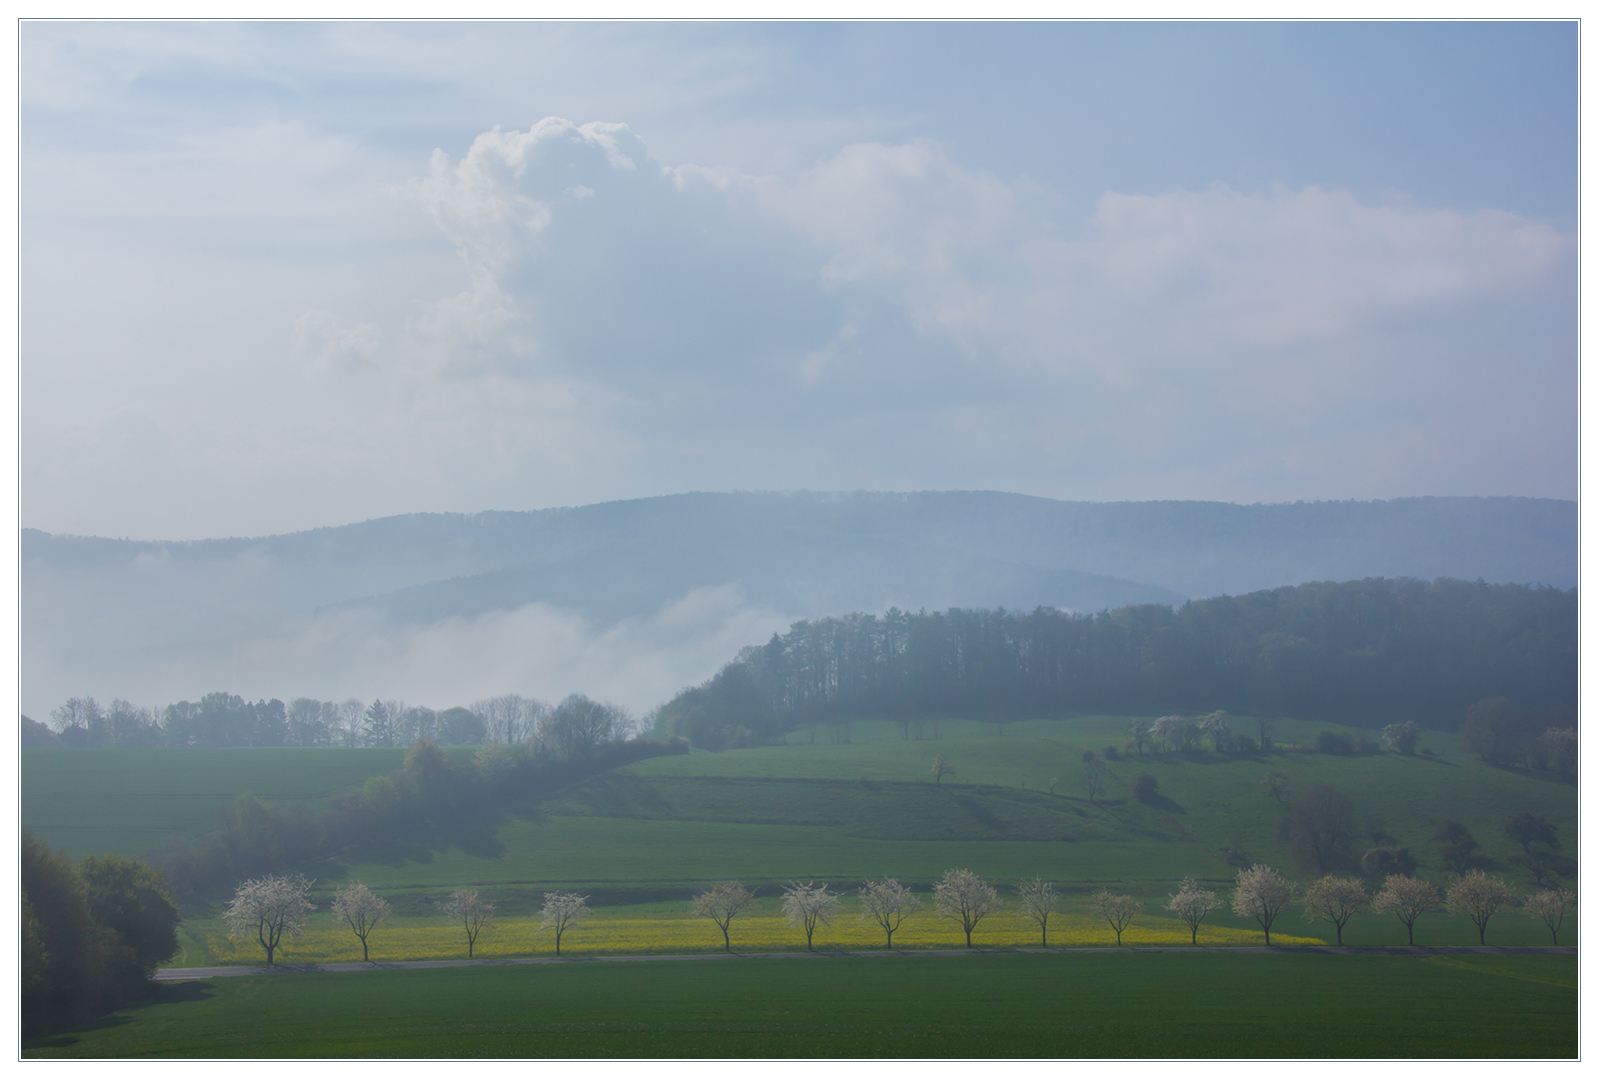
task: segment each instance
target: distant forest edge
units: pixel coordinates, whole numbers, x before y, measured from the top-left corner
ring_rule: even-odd
[[[852,716],[961,715],[984,720],[1094,712],[1117,714],[1222,710],[1249,715],[1288,715],[1374,728],[1405,719],[1443,730],[1459,728],[1469,707],[1485,700],[1506,699],[1503,725],[1533,733],[1550,728],[1575,729],[1578,682],[1576,590],[1451,580],[1370,579],[1343,583],[1317,583],[1184,603],[1180,608],[1141,604],[1087,616],[1042,607],[1024,615],[999,609],[847,616],[798,622],[763,646],[749,648],[702,685],[684,690],[656,711],[654,730],[708,749],[773,741],[799,726]]]
[[[393,700],[326,702],[305,698],[251,702],[219,692],[154,710],[115,700],[109,709],[78,697],[51,711],[52,729],[23,717],[23,745],[116,746],[408,746],[420,738],[451,745],[522,742],[532,737],[591,743],[649,733],[713,750],[779,741],[798,727],[851,717],[963,716],[991,720],[1084,713],[1139,714],[1180,711],[1293,716],[1374,728],[1405,720],[1442,730],[1457,729],[1474,703],[1504,698],[1501,725],[1535,734],[1549,728],[1575,729],[1578,679],[1576,590],[1451,580],[1370,579],[1343,583],[1316,583],[1168,606],[1136,605],[1085,616],[1040,607],[1029,613],[952,608],[941,612],[858,614],[797,622],[762,646],[749,646],[705,683],[682,691],[639,722],[618,707],[574,694],[555,707],[511,694],[441,711]]]

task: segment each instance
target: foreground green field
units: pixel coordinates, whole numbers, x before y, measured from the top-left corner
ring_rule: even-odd
[[[651,1057],[1182,1058],[1572,1058],[1577,1052],[1577,970],[1574,956],[1407,957],[1107,952],[1102,953],[941,957],[687,960],[236,977],[162,986],[162,1001],[119,1013],[99,1026],[24,1044],[23,1057],[134,1058],[368,1057],[551,1058]]]

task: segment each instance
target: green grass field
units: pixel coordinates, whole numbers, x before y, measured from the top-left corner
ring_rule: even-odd
[[[245,791],[267,801],[305,800],[313,804],[401,766],[406,751],[397,749],[344,749],[254,748],[187,750],[151,749],[75,749],[48,747],[23,749],[21,773],[21,826],[56,851],[74,859],[93,854],[118,854],[137,858],[172,836],[196,836],[219,826],[221,812]]]
[[[1379,824],[1421,861],[1423,876],[1445,880],[1433,834],[1442,819],[1459,819],[1477,835],[1490,868],[1527,892],[1532,882],[1507,864],[1515,848],[1499,831],[1508,816],[1523,809],[1547,816],[1575,852],[1576,788],[1487,766],[1462,752],[1452,735],[1428,732],[1422,740],[1436,755],[1340,757],[1290,752],[1246,756],[1154,754],[1107,762],[1110,780],[1097,802],[1083,797],[1083,752],[1122,744],[1126,717],[1079,717],[995,726],[945,719],[936,739],[906,740],[890,721],[858,721],[845,745],[795,732],[787,745],[650,759],[560,792],[531,817],[507,820],[489,850],[442,848],[420,859],[359,863],[321,876],[317,899],[324,907],[337,883],[356,878],[394,901],[397,915],[427,921],[435,900],[455,887],[480,887],[500,908],[502,918],[526,919],[549,888],[574,888],[609,906],[684,900],[697,888],[716,879],[740,878],[769,898],[788,880],[824,881],[847,889],[867,878],[894,876],[926,890],[948,867],[966,866],[1005,889],[1036,873],[1061,884],[1067,911],[1083,911],[1089,893],[1103,886],[1137,895],[1153,916],[1181,877],[1193,874],[1224,894],[1242,857],[1300,875],[1276,828],[1283,808],[1260,782],[1273,770],[1288,775],[1288,802],[1324,782],[1350,795],[1359,817]],[[39,839],[72,856],[106,851],[139,855],[170,834],[214,828],[218,812],[241,790],[266,798],[320,799],[398,765],[403,752],[330,750],[100,751],[29,749],[23,755],[22,821]],[[1512,911],[1490,924],[1490,943],[1541,944],[1549,940],[1540,923]],[[1418,922],[1418,943],[1476,943],[1471,924],[1436,912]],[[1350,925],[1351,941],[1371,944],[1404,943],[1398,921],[1363,914]],[[1281,720],[1272,733],[1279,745],[1308,745],[1326,725]],[[1129,784],[1146,771],[1157,779],[1163,802],[1149,807],[1129,798]],[[1295,910],[1277,928],[1281,934],[1332,940],[1328,924],[1306,924]],[[956,775],[936,786],[928,766],[942,752],[955,764]],[[1249,929],[1223,910],[1210,918],[1220,928]],[[201,953],[208,927],[197,921],[191,939]],[[1561,931],[1562,944],[1577,942],[1573,917]],[[642,917],[618,906],[617,919]]]
[[[121,1012],[95,1026],[23,1044],[24,1058],[263,1057],[690,1058],[1007,1058],[1572,1058],[1577,1052],[1577,968],[1574,956],[1402,957],[1106,952],[1102,953],[949,957],[694,960],[255,976],[163,985],[158,1002]]]

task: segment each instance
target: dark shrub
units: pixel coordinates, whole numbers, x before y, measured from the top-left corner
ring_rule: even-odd
[[[1357,746],[1354,737],[1347,732],[1337,731],[1323,731],[1316,736],[1315,745],[1317,753],[1332,755],[1353,755]]]
[[[1103,757],[1108,760],[1113,761],[1117,761],[1121,760],[1122,754],[1121,750],[1114,746],[1106,746],[1103,751]]]
[[[1234,736],[1234,744],[1239,751],[1245,753],[1256,753],[1259,749],[1259,745],[1253,737],[1242,734]]]
[[[1092,750],[1083,751],[1082,759],[1085,763],[1094,761],[1097,754]]]
[[[1408,848],[1398,847],[1378,847],[1367,850],[1361,860],[1362,871],[1368,876],[1380,880],[1390,875],[1412,876],[1416,869],[1416,861],[1410,854]]]
[[[1148,804],[1153,802],[1157,797],[1158,782],[1155,777],[1149,774],[1142,774],[1134,780],[1133,789],[1134,797],[1140,802]]]
[[[1292,842],[1296,857],[1301,865],[1323,874],[1347,862],[1350,848],[1356,836],[1356,817],[1352,802],[1346,795],[1327,785],[1320,785],[1296,802],[1282,824],[1281,838]]]
[[[1466,826],[1456,820],[1446,820],[1438,828],[1433,838],[1439,845],[1439,850],[1446,868],[1458,874],[1462,874],[1476,866],[1479,860],[1475,853],[1480,845]]]

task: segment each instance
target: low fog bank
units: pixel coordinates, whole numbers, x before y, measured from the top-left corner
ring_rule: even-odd
[[[151,708],[221,689],[247,698],[398,698],[440,709],[499,694],[516,693],[552,702],[577,692],[612,700],[641,716],[685,686],[704,680],[746,644],[762,642],[791,623],[791,617],[749,603],[735,586],[692,590],[651,615],[598,626],[579,615],[540,603],[422,626],[396,623],[370,607],[322,612],[298,625],[239,627],[240,632],[178,643],[180,626],[130,646],[122,643],[117,619],[76,632],[62,622],[23,637],[22,712],[40,721],[70,696],[92,696],[105,703],[120,697]]]

